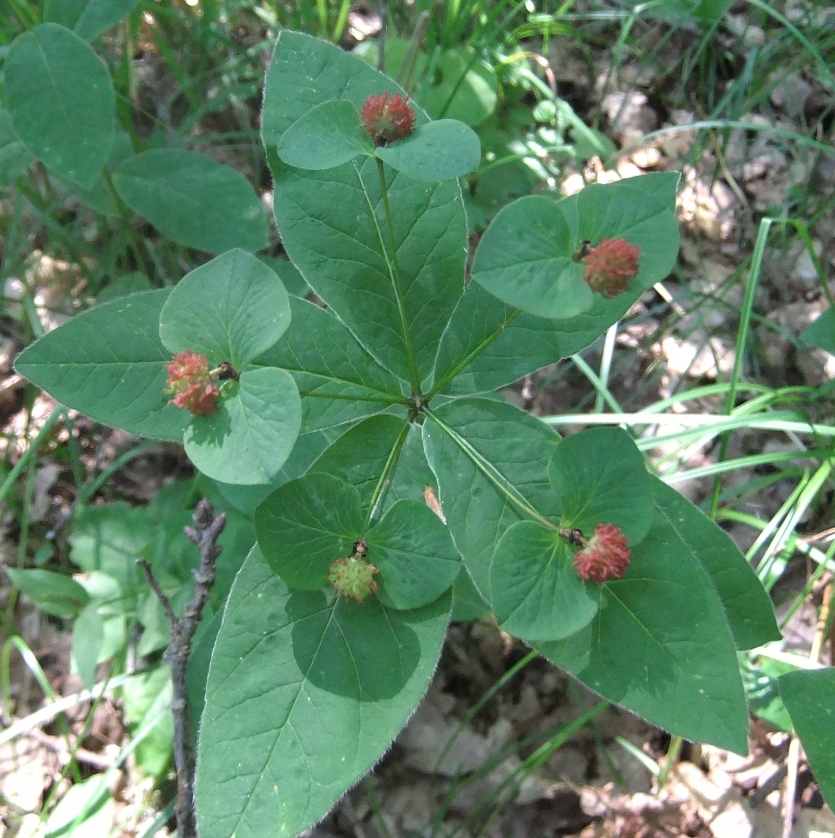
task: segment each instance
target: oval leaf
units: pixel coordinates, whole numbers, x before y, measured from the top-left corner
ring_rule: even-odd
[[[569,226],[557,203],[543,196],[528,196],[512,203],[498,213],[480,241],[474,260],[472,278],[500,300],[537,316],[552,318],[570,318],[588,310],[592,304],[593,293],[584,280],[582,266],[574,261]]]
[[[563,509],[562,526],[579,528],[589,538],[598,523],[611,523],[618,526],[634,545],[645,535],[652,521],[654,510],[651,477],[645,467],[642,455],[629,435],[620,428],[594,428],[564,439],[560,444],[549,463],[549,479],[560,500]]]
[[[813,671],[798,671],[786,674],[779,678],[780,693],[820,786],[822,793],[831,809],[835,803],[835,668]]]
[[[540,644],[538,649],[555,664],[569,672],[593,690],[674,734],[741,753],[747,752],[748,716],[734,641],[723,604],[692,543],[682,539],[675,516],[667,514],[666,503],[656,499],[656,515],[648,533],[633,552],[627,578],[600,586],[600,608],[590,624],[565,640]],[[704,518],[707,528],[715,526]]]
[[[322,592],[290,591],[256,549],[245,562],[232,589],[212,656],[199,744],[196,790],[200,838],[292,838],[320,819],[337,799],[378,761],[425,693],[438,660],[449,616],[450,600],[447,596],[419,610],[388,611],[373,597],[360,604]]]
[[[238,372],[244,371],[255,357],[276,343],[290,323],[290,308],[288,295],[275,273],[258,259],[242,250],[233,250],[188,273],[172,291],[162,310],[160,321],[160,339],[173,354],[188,349],[208,356],[211,367],[228,360]]]
[[[527,641],[558,640],[577,632],[591,621],[598,608],[599,594],[595,587],[581,581],[572,567],[573,553],[567,543],[556,532],[531,521],[521,521],[508,528],[496,546],[490,569],[491,604],[496,617],[503,629]]]
[[[255,511],[255,524],[258,546],[273,570],[291,587],[306,590],[318,590],[324,586],[330,565],[336,559],[350,555],[353,544],[362,533],[365,521],[358,490],[353,486],[328,474],[315,473],[290,482],[273,492]]]
[[[5,188],[11,185],[28,167],[34,159],[33,155],[17,136],[12,125],[10,115],[6,109],[0,108],[0,188]]]
[[[281,138],[277,147],[277,152],[282,161],[293,167],[311,170],[321,170],[335,167],[351,160],[359,154],[374,154],[374,146],[371,137],[364,129],[354,105],[348,100],[332,100],[316,106],[292,125]]]
[[[290,454],[300,429],[301,409],[299,395],[292,377],[285,371],[273,368],[261,368],[242,372],[239,381],[225,383],[216,411],[210,416],[193,416],[184,436],[186,453],[198,469],[210,478],[231,484],[255,485],[270,482],[278,473]]]
[[[188,413],[169,404],[164,392],[168,375],[164,365],[171,361],[171,355],[159,339],[159,316],[170,290],[161,289],[136,294],[105,303],[75,317],[29,346],[16,360],[16,370],[62,403],[99,421],[137,435],[180,441],[189,419]]]
[[[476,169],[479,165],[481,154],[480,142],[475,132],[464,123],[449,119],[444,119],[419,125],[413,134],[388,146],[376,148],[376,155],[393,168],[416,180],[423,181],[441,181],[460,177]]]
[[[260,250],[268,245],[268,224],[259,199],[246,179],[236,171],[201,154],[175,149],[156,149],[136,154],[113,171],[113,181],[119,195],[129,208],[145,218],[165,235],[184,245],[211,252],[218,253],[235,248],[251,251]]]
[[[416,608],[433,602],[452,586],[461,568],[460,557],[452,542],[449,532],[438,516],[425,505],[413,500],[399,500],[366,535],[369,548],[368,560],[380,570],[379,580],[380,584],[379,599],[384,605],[400,610]]]
[[[86,590],[77,582],[69,576],[41,569],[19,569],[7,568],[6,570],[14,586],[40,609],[55,616],[66,618],[74,618],[88,603],[90,598]]]
[[[91,187],[109,157],[114,134],[115,100],[110,75],[105,65],[81,37],[58,24],[46,23],[18,36],[11,45],[5,61],[5,99],[16,134],[36,157],[58,173],[85,187]]]

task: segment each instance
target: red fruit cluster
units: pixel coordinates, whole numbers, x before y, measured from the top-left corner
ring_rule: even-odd
[[[327,581],[340,596],[350,596],[358,602],[362,602],[370,593],[377,593],[379,584],[372,577],[380,571],[359,555],[355,554],[349,557],[337,558],[331,565],[327,577]]]
[[[219,389],[212,379],[209,369],[208,359],[203,355],[199,355],[190,349],[183,352],[175,354],[171,362],[165,367],[169,374],[165,393],[174,397],[168,403],[188,410],[195,415],[207,416],[212,414],[216,408],[219,396]]]
[[[593,536],[587,541],[582,549],[575,553],[573,565],[580,577],[587,581],[602,583],[610,579],[622,579],[630,563],[631,553],[628,547],[628,539],[616,525],[608,523],[597,525]]]
[[[376,145],[383,145],[409,136],[414,131],[414,112],[402,95],[397,93],[390,97],[388,93],[369,96],[362,108],[360,114],[364,128],[374,139]]]
[[[598,292],[608,299],[628,290],[630,280],[638,274],[640,247],[631,245],[624,239],[608,239],[603,241],[596,247],[589,248],[585,255],[585,266],[584,279],[593,290]]]

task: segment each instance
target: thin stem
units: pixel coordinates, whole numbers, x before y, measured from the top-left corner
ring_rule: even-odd
[[[493,342],[498,339],[510,323],[520,314],[521,310],[517,309],[506,318],[503,323],[474,347],[455,367],[434,383],[433,387],[426,396],[427,403],[436,395],[480,354]]]
[[[410,426],[409,422],[405,422],[402,429],[390,451],[385,464],[379,477],[373,493],[365,525],[366,530],[370,525],[382,499],[385,489],[388,484],[390,476],[396,465],[401,451],[407,437]]]
[[[408,320],[406,314],[402,291],[402,279],[397,252],[397,247],[393,224],[393,218],[389,201],[383,161],[376,157],[378,173],[380,182],[382,199],[391,248],[391,257],[389,266],[405,343],[409,368],[410,382],[414,396],[420,396],[421,379],[417,368]]]
[[[559,527],[540,514],[499,471],[464,438],[442,420],[434,412],[427,408],[425,412],[427,419],[432,421],[447,434],[470,460],[478,471],[503,495],[523,512],[527,516],[551,530],[558,531]]]

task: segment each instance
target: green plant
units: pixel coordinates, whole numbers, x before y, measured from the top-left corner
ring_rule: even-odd
[[[211,654],[207,680],[191,679],[200,719],[197,807],[202,836],[293,835],[313,822],[380,757],[422,696],[435,667],[454,601],[494,612],[500,624],[598,692],[679,735],[745,751],[748,715],[735,653],[778,637],[770,603],[755,575],[729,539],[695,508],[651,474],[626,431],[600,428],[562,440],[536,419],[489,396],[496,388],[584,347],[616,321],[642,292],[667,274],[676,256],[675,175],[655,175],[586,190],[566,200],[526,197],[500,211],[476,249],[470,283],[465,282],[466,222],[457,177],[478,166],[478,144],[469,128],[453,120],[431,121],[415,108],[415,131],[404,137],[392,112],[403,107],[396,84],[356,58],[306,36],[284,31],[278,41],[265,86],[262,137],[275,178],[275,214],[286,250],[327,310],[285,292],[275,273],[244,250],[260,248],[262,221],[232,207],[241,245],[190,273],[174,288],[138,293],[99,305],[35,342],[17,360],[17,369],[66,404],[135,434],[182,441],[195,465],[231,503],[254,512],[256,543],[237,573],[220,625],[213,623],[192,664],[197,673]],[[156,155],[102,176],[153,221],[178,217],[198,236],[202,220],[155,196],[180,161]],[[103,142],[81,145],[71,154],[33,142],[34,152],[93,180],[106,162]],[[31,34],[64,46],[81,47],[58,26]],[[13,46],[12,75],[40,57]],[[392,117],[395,134],[367,130],[374,114]],[[359,572],[339,594],[344,566]],[[297,478],[288,481],[283,468],[293,454]],[[86,129],[107,132],[104,118]]]

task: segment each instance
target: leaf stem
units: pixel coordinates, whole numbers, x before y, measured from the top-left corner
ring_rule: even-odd
[[[430,409],[426,407],[425,412],[426,417],[437,425],[461,450],[471,461],[477,470],[503,495],[513,504],[526,515],[547,528],[559,532],[559,527],[539,513],[529,502],[501,473],[498,469],[494,466],[461,435],[441,419]]]
[[[520,309],[516,309],[490,334],[481,341],[468,353],[461,360],[454,368],[433,384],[432,388],[424,399],[428,402],[462,371],[480,354],[503,333],[506,328],[518,315],[522,313]]]
[[[413,396],[421,396],[421,379],[417,368],[410,330],[403,299],[402,286],[402,275],[400,270],[393,224],[393,218],[389,201],[383,161],[375,157],[380,182],[381,194],[391,246],[391,258],[389,262],[390,271],[408,359],[410,381]]]
[[[376,485],[373,493],[365,526],[366,531],[371,526],[371,522],[375,515],[382,500],[384,492],[389,482],[389,478],[395,467],[409,431],[410,423],[405,422],[387,458]]]

